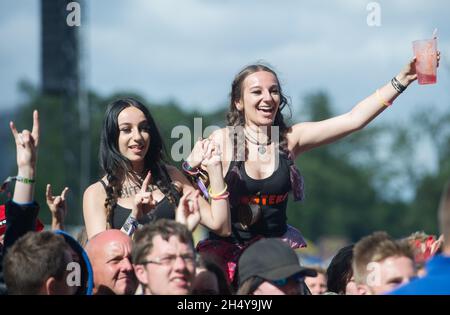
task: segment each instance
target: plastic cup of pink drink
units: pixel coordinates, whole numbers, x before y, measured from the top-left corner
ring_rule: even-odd
[[[437,67],[437,41],[434,37],[433,39],[421,40],[417,40],[413,42],[413,49],[416,60],[415,67],[416,65],[416,71],[418,78],[418,84],[435,84],[437,81],[436,71]]]

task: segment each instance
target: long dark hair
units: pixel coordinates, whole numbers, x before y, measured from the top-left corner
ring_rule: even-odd
[[[227,120],[228,126],[234,127],[243,126],[245,125],[245,119],[243,111],[239,111],[236,107],[235,103],[242,99],[243,95],[243,81],[250,75],[257,72],[264,71],[271,73],[274,75],[277,81],[281,99],[277,113],[276,113],[273,125],[278,126],[280,138],[279,147],[282,152],[288,153],[286,134],[289,128],[284,121],[282,110],[287,106],[289,109],[289,99],[282,93],[282,89],[277,75],[274,70],[267,66],[262,64],[255,64],[244,67],[235,77],[232,83],[230,98],[229,111],[227,115]],[[236,130],[230,132],[231,139],[235,149],[234,157],[240,161],[245,160],[245,137],[243,134],[243,128],[231,128]]]
[[[149,111],[143,104],[136,100],[131,98],[119,99],[109,104],[105,113],[100,143],[99,158],[101,167],[107,177],[107,182],[106,191],[107,195],[104,205],[106,209],[107,224],[107,228],[112,227],[112,213],[115,206],[121,190],[123,181],[128,174],[132,179],[141,185],[143,180],[139,179],[150,170],[152,175],[152,180],[171,203],[176,204],[178,200],[176,187],[172,183],[164,164],[165,158],[165,147],[161,136],[152,116]],[[150,144],[147,152],[144,158],[144,172],[138,175],[133,169],[130,161],[120,153],[118,146],[119,129],[118,122],[118,117],[121,111],[129,107],[134,107],[140,110],[144,115],[147,121],[149,127],[150,139]]]
[[[228,283],[226,276],[223,270],[218,262],[216,257],[211,255],[198,255],[197,258],[197,268],[203,268],[210,272],[214,274],[217,280],[218,284],[219,292],[216,294],[223,295],[233,295],[232,289]],[[193,290],[192,294],[196,295],[201,294],[205,294],[209,295],[212,293],[197,292]]]
[[[327,290],[339,294],[345,294],[347,285],[350,281],[353,275],[352,265],[353,257],[353,252],[354,244],[351,244],[340,249],[336,255],[332,259],[327,269],[326,276],[327,274]]]

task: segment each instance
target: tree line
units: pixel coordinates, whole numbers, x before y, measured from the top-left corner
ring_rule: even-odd
[[[305,199],[302,203],[290,202],[288,208],[288,222],[301,230],[308,239],[315,240],[322,236],[338,236],[353,241],[376,230],[385,230],[396,237],[402,237],[418,230],[438,234],[436,212],[442,188],[446,180],[450,179],[450,111],[431,110],[417,110],[405,125],[382,120],[336,143],[307,152],[300,156],[296,162],[305,180]],[[70,186],[68,224],[83,224],[82,211],[82,196],[84,188],[80,184],[80,141],[82,136],[90,136],[89,179],[86,183],[93,183],[101,176],[98,159],[98,152],[102,121],[107,104],[117,98],[124,96],[134,96],[148,106],[166,142],[168,161],[175,165],[181,166],[170,159],[170,148],[178,139],[171,139],[172,128],[178,125],[184,125],[193,130],[194,117],[202,117],[204,127],[211,125],[224,126],[227,109],[225,106],[213,112],[205,113],[184,109],[174,102],[159,104],[146,101],[142,96],[119,93],[103,97],[92,91],[88,94],[89,115],[79,114],[71,103],[59,96],[41,95],[37,89],[29,84],[21,83],[21,89],[25,96],[25,101],[15,112],[7,113],[1,121],[2,139],[5,143],[4,165],[10,168],[8,175],[15,172],[13,141],[7,137],[9,132],[7,121],[14,119],[19,129],[29,128],[32,109],[38,109],[40,113],[42,139],[39,150],[39,159],[37,172],[36,199],[41,205],[40,218],[45,223],[50,223],[50,214],[45,207],[45,185],[51,183],[55,192],[59,192],[66,186]],[[333,106],[325,92],[317,92],[305,96],[300,116],[291,117],[291,121],[319,120],[334,116]],[[430,172],[416,163],[411,157],[419,153],[418,143],[425,140],[431,144],[438,161],[437,172]],[[87,135],[80,135],[78,131],[79,121],[88,117],[91,129]],[[380,147],[384,150],[385,155],[379,155]],[[404,197],[407,190],[411,192],[409,197]]]

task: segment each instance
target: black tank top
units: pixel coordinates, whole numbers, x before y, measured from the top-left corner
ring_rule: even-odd
[[[156,207],[152,211],[148,213],[139,220],[139,224],[147,224],[155,221],[159,219],[164,218],[174,220],[175,218],[175,208],[166,196],[156,205]],[[117,229],[121,229],[121,228],[130,214],[131,213],[131,209],[123,207],[118,204],[117,203],[113,210],[112,217],[112,228]],[[100,180],[101,184],[102,184],[106,192],[106,183],[102,180]],[[179,200],[180,195],[176,195],[176,199]]]
[[[244,162],[238,161],[231,161],[225,180],[230,190],[230,205],[232,229],[232,236],[224,238],[210,232],[210,238],[226,240],[235,243],[242,243],[248,241],[256,236],[271,237],[280,237],[287,231],[287,220],[286,211],[289,191],[291,190],[290,171],[287,159],[280,154],[279,167],[267,178],[259,180],[249,177],[245,170]],[[238,168],[239,176],[233,176],[231,171],[234,167]]]

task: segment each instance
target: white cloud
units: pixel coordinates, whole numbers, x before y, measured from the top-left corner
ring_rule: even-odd
[[[3,1],[0,4],[0,39],[2,43],[0,51],[0,92],[2,96],[0,103],[0,109],[14,107],[19,100],[17,84],[20,79],[27,79],[37,84],[38,78],[39,65],[38,61],[39,55],[39,29],[37,12],[38,10],[37,1],[31,1],[17,0],[10,5]]]
[[[439,49],[450,54],[447,15],[450,6],[445,0],[379,1],[382,11],[382,27],[369,27],[366,23],[368,1],[353,0],[329,1],[270,1],[250,0],[246,1],[166,0],[151,1],[143,0],[96,0],[87,2],[84,8],[89,21],[84,26],[88,35],[89,79],[92,88],[103,93],[110,93],[118,89],[139,91],[152,100],[175,99],[185,106],[197,105],[206,110],[226,102],[229,86],[234,75],[242,66],[264,58],[279,71],[287,92],[297,101],[298,96],[316,88],[327,88],[342,110],[348,107],[396,74],[412,54],[411,41],[431,33],[436,25],[440,30]],[[0,57],[2,92],[9,100],[14,99],[16,81],[24,76],[37,81],[39,68],[38,1],[8,0],[1,3],[0,33],[3,43]],[[441,70],[439,83],[431,100],[441,103],[449,100],[444,84],[449,74]],[[413,99],[422,100],[424,96],[413,91]]]

